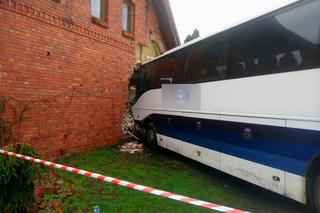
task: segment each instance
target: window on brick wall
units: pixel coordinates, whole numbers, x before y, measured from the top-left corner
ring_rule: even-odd
[[[101,25],[106,26],[107,22],[107,18],[108,0],[91,0],[91,9],[92,21]]]
[[[132,37],[133,39],[134,29],[134,5],[131,1],[127,0],[125,0],[122,5],[122,24],[123,34],[126,36]]]

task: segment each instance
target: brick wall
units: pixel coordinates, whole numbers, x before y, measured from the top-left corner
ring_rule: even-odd
[[[6,100],[6,108],[2,116],[10,131],[10,142],[20,142],[34,145],[39,151],[47,157],[54,157],[74,151],[84,151],[114,143],[123,137],[120,125],[125,103],[127,99],[127,87],[132,68],[136,60],[135,55],[135,48],[138,43],[149,43],[150,31],[160,40],[162,39],[155,13],[151,3],[144,0],[135,0],[135,34],[134,39],[129,38],[122,35],[121,20],[121,8],[122,0],[109,0],[108,28],[96,24],[91,21],[91,0],[61,0],[61,4],[50,0],[0,0],[0,96]]]

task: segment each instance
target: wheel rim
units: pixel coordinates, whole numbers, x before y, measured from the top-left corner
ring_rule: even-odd
[[[149,142],[152,143],[155,139],[155,135],[153,130],[149,130],[148,135],[149,135],[148,139],[149,137]]]

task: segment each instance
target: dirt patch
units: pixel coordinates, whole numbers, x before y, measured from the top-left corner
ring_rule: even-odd
[[[74,185],[72,181],[62,176],[53,169],[49,169],[38,179],[36,180],[35,185],[35,193],[34,197],[35,201],[35,212],[43,213],[47,213],[56,212],[60,213],[63,211],[59,206],[64,199],[74,194],[75,190]]]

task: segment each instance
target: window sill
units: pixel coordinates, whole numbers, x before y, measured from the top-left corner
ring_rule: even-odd
[[[100,19],[92,16],[91,18],[91,22],[98,25],[103,27],[108,28],[108,22],[107,24],[106,20]]]
[[[123,36],[124,36],[133,40],[134,40],[134,37],[133,32],[124,31],[124,29],[122,32]]]

